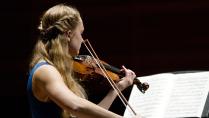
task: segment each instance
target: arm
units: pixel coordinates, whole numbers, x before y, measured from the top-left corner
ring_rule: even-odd
[[[136,76],[134,72],[128,69],[127,69],[123,66],[122,65],[123,70],[125,73],[125,77],[122,78],[121,81],[120,81],[116,84],[119,90],[122,91],[129,86],[133,84],[133,80]],[[109,109],[111,105],[117,96],[117,92],[115,90],[111,89],[105,97],[98,105],[106,109]]]
[[[61,76],[57,70],[52,66],[48,65],[44,65],[38,69],[34,76],[34,79],[38,80],[39,86],[41,86],[44,92],[49,98],[51,100],[54,102],[63,109],[67,110],[68,111],[74,115],[80,118],[122,118],[122,116],[120,116],[103,108],[98,106],[93,103],[90,102],[85,99],[81,98],[76,95],[70,90],[68,88],[63,81],[62,77]]]

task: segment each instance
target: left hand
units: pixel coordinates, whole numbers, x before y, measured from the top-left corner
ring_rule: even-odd
[[[128,69],[124,66],[122,66],[122,70],[120,70],[125,72],[125,77],[122,78],[121,81],[120,81],[116,84],[118,87],[120,91],[122,91],[126,88],[133,84],[133,81],[136,76],[136,75],[132,70]]]

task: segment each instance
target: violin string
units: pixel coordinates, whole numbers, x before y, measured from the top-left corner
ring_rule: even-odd
[[[88,40],[89,39],[87,39],[83,41],[84,44],[87,49],[91,55],[92,56],[99,67],[104,75],[107,79],[111,85],[118,95],[122,102],[123,102],[124,106],[126,106],[126,105],[130,108],[134,115],[136,115],[136,113],[130,105],[122,93],[112,79],[110,79],[110,77],[108,73],[107,72],[107,71],[104,66],[99,60],[99,63],[96,59],[100,60],[93,48]],[[87,42],[92,51],[92,52],[90,50],[86,44],[85,42]],[[92,54],[93,51],[94,54]]]

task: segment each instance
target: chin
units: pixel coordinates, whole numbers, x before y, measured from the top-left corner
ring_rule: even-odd
[[[78,50],[75,54],[75,55],[79,55],[79,51]]]
[[[71,52],[70,54],[71,56],[75,56],[79,55],[79,51],[75,52]]]

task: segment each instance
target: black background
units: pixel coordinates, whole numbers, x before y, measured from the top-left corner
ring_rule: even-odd
[[[25,0],[8,1],[10,0],[2,2],[0,9],[0,26],[1,32],[0,43],[1,73],[0,84],[0,95],[1,117],[13,117],[30,118],[26,95],[26,87],[29,58],[38,33],[37,28],[39,23],[39,19],[43,12],[53,5],[60,3],[66,3],[76,6],[81,13],[85,27],[84,38],[88,38],[92,44],[100,58],[108,63],[117,67],[121,67],[123,65],[135,71],[138,77],[157,73],[190,70],[209,70],[208,64],[209,60],[209,1],[193,0],[157,0],[85,0],[31,0],[33,1]],[[124,110],[123,106],[116,100],[111,109],[118,114],[122,114]],[[86,52],[82,47],[81,52]],[[124,91],[128,93],[130,91]]]

